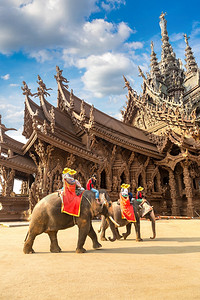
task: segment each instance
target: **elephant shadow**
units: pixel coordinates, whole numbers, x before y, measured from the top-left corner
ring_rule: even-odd
[[[200,242],[200,237],[176,237],[170,238],[172,237],[168,237],[164,238],[156,238],[156,241],[161,242],[172,242],[187,243],[196,242]],[[146,242],[152,242],[152,240],[147,237],[148,238],[143,238],[143,241]],[[126,240],[126,242],[132,242],[136,240],[135,238],[130,238]],[[118,241],[124,241],[122,238],[121,240]]]
[[[176,237],[170,238],[172,237],[167,238],[167,237],[165,238],[157,238],[156,241],[167,242],[169,241],[183,243],[183,242],[185,243],[196,242],[200,242],[200,237]]]
[[[112,248],[102,248],[99,250],[93,250],[96,252],[103,254],[107,253],[112,254],[110,253],[117,254],[132,254],[149,255],[153,254],[152,255],[177,254],[181,254],[196,253],[200,252],[200,246],[191,246],[187,245],[189,246],[177,246],[158,246],[138,247],[132,247]],[[92,250],[88,250],[87,252],[93,252]]]

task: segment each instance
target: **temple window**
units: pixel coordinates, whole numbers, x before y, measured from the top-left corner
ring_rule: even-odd
[[[124,183],[125,183],[126,180],[124,172],[123,172],[120,177],[121,183],[120,185]]]
[[[168,185],[169,183],[169,178],[167,177],[163,177],[163,185]]]
[[[142,186],[143,184],[142,175],[140,174],[138,178],[138,186]]]
[[[193,179],[193,185],[194,189],[197,189],[196,181],[194,177]]]
[[[173,145],[173,146],[170,152],[171,155],[176,156],[180,153],[181,153],[180,149],[177,145]]]
[[[158,192],[158,181],[156,175],[154,178],[154,192]]]
[[[101,180],[100,187],[106,189],[107,188],[106,185],[106,173],[104,169],[101,173]]]
[[[14,180],[13,191],[15,194],[21,194],[21,189],[22,183],[23,181],[19,179],[15,178]]]

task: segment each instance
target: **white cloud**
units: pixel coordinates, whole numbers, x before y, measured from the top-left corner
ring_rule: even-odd
[[[34,0],[30,1],[20,0],[22,1],[14,0],[1,0],[0,21],[0,52],[7,53],[21,49],[29,50],[31,49],[40,50],[44,48],[58,47],[63,47],[64,45],[71,44],[71,36],[73,38],[73,33],[77,28],[77,36],[80,29],[85,22],[85,19],[89,17],[97,8],[96,4],[96,0],[75,0],[71,1],[61,0]]]
[[[78,67],[87,69],[85,73],[82,77],[82,80],[85,86],[85,89],[93,93],[94,96],[98,98],[102,97],[106,95],[112,95],[121,94],[123,89],[123,81],[122,74],[136,73],[137,71],[136,65],[127,57],[125,55],[117,53],[116,54],[108,52],[100,56],[95,56],[93,55],[85,59],[80,59],[78,62]]]
[[[122,5],[125,5],[126,3],[126,1],[124,0],[106,0],[102,2],[101,5],[104,10],[109,11],[115,9],[120,9],[118,8]]]
[[[20,85],[15,83],[11,83],[10,86],[13,87],[19,87]]]
[[[37,51],[31,51],[29,55],[31,58],[35,58],[36,60],[37,61],[43,63],[46,61],[54,59],[53,58],[53,53],[52,53],[49,51],[45,49]]]
[[[132,50],[141,49],[143,48],[143,43],[141,42],[133,42],[129,43],[125,43],[125,47],[127,47],[129,49],[134,49]]]
[[[92,54],[95,55],[99,55],[104,53],[108,51],[113,51],[122,47],[123,47],[123,43],[127,40],[133,31],[128,25],[123,22],[116,24],[111,23],[106,21],[102,19],[96,19],[91,22],[86,22],[80,30],[78,36],[76,36],[76,40],[73,44],[73,47],[68,46],[67,48],[63,50],[63,58],[67,65],[76,65],[76,60],[82,57],[86,57]]]
[[[10,78],[10,74],[7,74],[0,77],[4,80],[9,80]]]
[[[7,135],[16,140],[23,143],[26,143],[27,139],[22,135],[22,127],[21,127],[16,131],[10,131],[6,132]]]
[[[16,124],[14,126],[19,126],[19,125],[23,119],[24,114],[24,110],[23,97],[20,95],[16,95],[14,94],[8,97],[0,97],[0,110],[2,117],[2,123],[6,125],[6,127],[13,127],[13,123],[14,124]],[[15,105],[10,103],[12,102],[16,103]]]
[[[183,37],[184,33],[172,33],[174,34],[170,35],[169,40],[170,38],[170,42],[175,42],[181,40],[183,40]]]

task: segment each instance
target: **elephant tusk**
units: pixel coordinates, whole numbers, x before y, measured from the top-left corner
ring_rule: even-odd
[[[109,218],[117,227],[121,227],[120,226],[110,215]]]

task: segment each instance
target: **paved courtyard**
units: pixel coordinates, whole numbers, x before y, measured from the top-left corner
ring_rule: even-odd
[[[11,300],[17,299],[24,300],[38,299],[43,300],[77,299],[81,300],[88,299],[154,299],[177,299],[200,299],[200,219],[196,220],[158,220],[156,224],[157,236],[156,240],[150,240],[151,232],[150,221],[141,221],[141,230],[144,241],[140,243],[135,242],[135,234],[134,230],[126,241],[122,240],[114,242],[102,242],[102,250],[93,250],[91,240],[87,238],[85,247],[88,251],[84,254],[75,254],[77,235],[77,227],[58,232],[58,239],[63,252],[54,254],[49,252],[49,239],[45,233],[36,238],[34,245],[35,254],[26,255],[22,253],[23,243],[28,227],[24,226],[16,227],[6,227],[0,226],[0,299]],[[97,233],[100,223],[94,222],[94,227]],[[120,228],[121,233],[126,228]],[[112,235],[108,229],[108,236]]]

